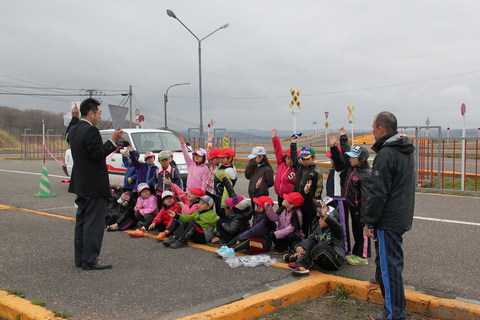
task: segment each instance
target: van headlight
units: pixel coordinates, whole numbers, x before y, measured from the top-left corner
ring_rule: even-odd
[[[184,174],[188,173],[188,168],[186,164],[179,164],[181,165],[177,165],[177,167],[180,173],[182,174],[186,173]]]

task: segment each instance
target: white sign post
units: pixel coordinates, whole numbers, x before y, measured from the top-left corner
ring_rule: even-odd
[[[294,105],[296,104],[299,110],[301,107],[301,105],[299,101],[298,97],[301,93],[301,91],[299,89],[296,93],[294,89],[290,89],[290,92],[292,96],[292,100],[289,105],[291,109],[292,108],[293,108],[292,112],[294,123],[293,133],[296,134],[296,117],[298,114],[299,113],[295,111],[295,107]]]
[[[328,154],[328,131],[327,133],[328,127],[329,125],[327,119],[328,121],[328,118],[329,112],[325,112],[326,119],[325,128],[326,128],[325,133],[326,145],[325,149],[326,147],[326,151]]]
[[[353,112],[355,108],[354,106],[350,107],[351,106],[347,106],[348,112],[349,110],[348,119],[352,118],[349,121],[351,125],[352,143],[351,142],[352,148],[354,145],[354,134],[353,129],[354,117]]]
[[[464,103],[462,103],[461,108],[461,113],[463,117],[463,124],[462,137],[464,138],[462,141],[462,163],[461,184],[461,190],[464,191],[465,189],[465,185],[466,155],[466,117],[465,115],[466,111],[466,107]]]

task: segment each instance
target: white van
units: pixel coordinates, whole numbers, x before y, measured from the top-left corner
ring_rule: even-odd
[[[150,129],[123,129],[124,133],[123,137],[115,142],[118,146],[126,147],[131,145],[140,153],[140,160],[143,160],[145,152],[150,151],[155,154],[155,164],[159,168],[158,157],[158,153],[163,150],[168,150],[173,152],[174,160],[180,173],[185,187],[188,173],[187,166],[181,149],[181,145],[177,136],[171,132],[166,130]],[[110,183],[113,186],[116,179],[120,179],[120,186],[123,187],[124,176],[126,169],[123,164],[121,152],[124,150],[120,149],[119,151],[108,156],[106,162],[109,175]],[[66,166],[63,167],[66,175],[71,177],[71,172],[73,165],[73,159],[71,155],[71,150],[67,149],[65,153],[64,162]],[[110,138],[114,130],[100,130],[101,135],[104,142]]]

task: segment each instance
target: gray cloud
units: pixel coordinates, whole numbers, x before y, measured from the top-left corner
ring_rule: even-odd
[[[355,106],[355,128],[369,130],[373,116],[384,109],[394,112],[402,125],[423,125],[428,116],[432,125],[456,128],[462,127],[461,103],[467,104],[467,128],[479,127],[478,89],[480,47],[478,37],[480,27],[477,21],[480,3],[473,1],[236,1],[46,1],[0,1],[1,58],[0,87],[7,84],[34,85],[4,77],[9,77],[54,87],[82,89],[95,88],[128,90],[129,85],[133,86],[135,108],[141,108],[149,126],[163,126],[163,95],[168,86],[189,81],[190,85],[171,88],[168,106],[169,126],[175,129],[197,126],[199,121],[197,41],[179,22],[167,16],[166,9],[171,9],[200,39],[228,21],[231,27],[219,31],[202,42],[203,108],[204,126],[214,117],[218,126],[230,129],[293,129],[290,89],[301,90],[300,101],[303,107],[296,118],[298,131],[314,128],[312,122],[317,121],[319,130],[325,122],[324,111],[329,111],[330,130],[348,125],[347,105]],[[40,98],[0,94],[0,104],[23,109],[33,108],[67,112],[74,97]],[[123,97],[103,97],[104,103],[120,103]]]

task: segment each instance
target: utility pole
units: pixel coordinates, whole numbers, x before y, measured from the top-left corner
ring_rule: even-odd
[[[132,86],[130,85],[129,93],[130,101],[130,126],[133,123],[132,118]]]

